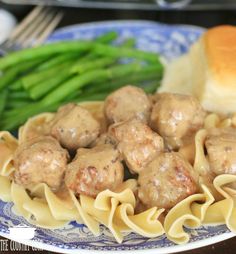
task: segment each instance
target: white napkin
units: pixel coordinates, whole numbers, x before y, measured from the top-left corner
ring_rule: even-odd
[[[0,9],[0,44],[9,36],[11,32],[14,28],[16,24],[16,20],[14,16],[5,10],[4,9]]]

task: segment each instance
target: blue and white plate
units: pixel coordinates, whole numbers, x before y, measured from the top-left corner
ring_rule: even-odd
[[[139,249],[139,253],[169,253],[187,250],[203,246],[224,240],[235,236],[225,226],[209,227],[204,227],[194,230],[188,230],[191,235],[191,239],[189,243],[184,245],[176,245],[168,240],[164,235],[158,238],[150,239],[132,233],[126,236],[122,244],[118,244],[107,229],[101,225],[101,230],[102,234],[98,237],[94,237],[85,225],[72,222],[63,228],[55,230],[50,230],[37,228],[35,237],[31,240],[23,240],[17,239],[17,241],[36,247],[52,251],[64,253],[90,253],[97,251],[116,251],[116,253],[123,253],[127,251],[134,253]],[[119,40],[121,41],[129,37],[135,37],[137,40],[137,47],[143,50],[156,52],[168,60],[175,58],[186,52],[191,44],[197,40],[204,30],[203,28],[183,25],[175,25],[171,26],[153,22],[141,21],[114,21],[106,22],[92,23],[68,27],[58,30],[50,37],[49,41],[69,40],[78,39],[92,39],[108,31],[114,30],[119,33]],[[22,224],[30,226],[27,221],[15,214],[12,203],[8,203],[0,202],[0,235],[8,238],[12,238],[9,228]]]

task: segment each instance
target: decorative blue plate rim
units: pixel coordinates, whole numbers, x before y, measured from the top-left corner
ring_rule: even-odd
[[[72,221],[68,226],[56,232],[37,228],[37,236],[32,240],[11,239],[37,248],[64,253],[100,253],[104,250],[108,252],[113,251],[117,253],[123,253],[129,251],[152,254],[157,253],[168,253],[179,252],[205,246],[211,244],[228,239],[236,235],[230,232],[225,226],[209,227],[205,227],[195,230],[189,230],[192,236],[190,242],[184,245],[175,245],[167,240],[165,236],[154,239],[147,240],[147,238],[141,237],[134,234],[130,234],[121,245],[115,243],[114,239],[109,236],[105,227],[101,227],[102,231],[101,237],[96,238],[89,234],[87,228],[83,225],[79,225]],[[93,38],[104,32],[111,30],[117,30],[121,37],[137,36],[137,47],[145,50],[147,49],[158,53],[167,59],[171,59],[180,55],[186,52],[191,44],[204,32],[205,28],[189,25],[185,25],[179,24],[175,25],[163,24],[151,21],[135,20],[124,20],[120,21],[107,21],[87,23],[67,27],[59,29],[49,38],[48,42],[58,41],[56,40],[76,39],[80,38],[87,39]],[[29,226],[30,224],[26,222],[23,218],[16,215],[12,209],[12,204],[7,204],[0,201],[0,235],[7,238],[10,238],[8,227],[11,225],[16,225],[19,223],[24,223]],[[62,231],[69,232],[62,235]],[[82,236],[86,238],[84,241]],[[93,244],[89,242],[93,240]]]
[[[132,251],[136,252],[138,254],[157,254],[157,250],[159,254],[166,254],[175,253],[179,252],[186,251],[203,247],[226,240],[231,238],[236,237],[236,234],[232,232],[222,233],[224,234],[213,236],[213,237],[197,241],[198,242],[192,242],[182,245],[177,245],[169,247],[165,247],[156,249],[152,249],[132,250],[121,250],[123,251],[116,250],[106,251],[102,250],[72,249],[65,249],[54,246],[48,244],[35,241],[31,240],[22,240],[13,238],[6,234],[0,232],[1,236],[9,239],[32,247],[49,251],[61,253],[76,254],[82,253],[83,254],[99,254],[103,252],[110,253],[120,254],[129,253]]]
[[[48,42],[53,42],[58,40],[58,38],[64,40],[71,39],[70,37],[74,32],[75,38],[73,39],[81,38],[81,34],[83,33],[82,37],[85,39],[91,39],[91,33],[90,36],[88,31],[96,27],[97,31],[97,36],[101,35],[101,31],[107,31],[120,29],[125,30],[133,29],[135,34],[136,32],[140,33],[142,32],[134,30],[147,30],[147,37],[146,39],[143,35],[142,40],[138,40],[136,47],[142,50],[150,51],[154,52],[159,53],[167,60],[170,60],[179,55],[186,52],[188,48],[205,30],[205,28],[199,26],[179,24],[165,24],[153,21],[141,20],[114,20],[110,21],[105,21],[85,23],[77,25],[73,25],[63,28],[58,29],[49,39]],[[155,45],[158,40],[164,38],[157,38],[158,35],[155,35],[155,39],[151,38],[150,34],[157,29],[162,36],[166,37],[166,31],[170,31],[173,36],[172,40],[176,40],[177,48],[172,45],[172,49],[166,47],[166,49],[163,55],[163,47],[160,52]],[[185,36],[181,38],[174,32],[177,30],[183,34],[185,34]],[[145,39],[151,42],[151,47],[147,48],[145,42],[144,44]],[[79,29],[81,33],[77,37],[76,35]],[[129,37],[128,33],[123,36]],[[186,33],[190,35],[190,37],[186,36]],[[176,49],[181,51],[177,53]],[[187,41],[180,41],[184,39]],[[148,35],[149,30],[151,30],[149,34]]]
[[[155,21],[144,20],[140,20],[134,19],[136,20],[129,19],[131,20],[115,20],[101,21],[87,22],[79,24],[72,25],[60,28],[55,31],[54,34],[66,32],[69,30],[71,31],[76,30],[79,28],[77,27],[89,28],[95,26],[111,27],[110,26],[114,27],[122,25],[122,26],[131,25],[137,25],[144,28],[150,26],[159,26],[163,28],[167,27],[171,28],[170,27],[174,28],[176,27],[181,29],[184,28],[192,29],[196,31],[205,32],[206,28],[200,26],[185,24],[168,24]]]

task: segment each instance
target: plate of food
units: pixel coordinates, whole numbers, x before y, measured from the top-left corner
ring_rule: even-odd
[[[236,28],[229,26],[221,26],[206,31],[202,28],[183,25],[169,25],[143,21],[121,21],[92,23],[60,29],[53,34],[45,45],[12,53],[0,60],[1,117],[0,128],[0,235],[37,248],[64,253],[89,253],[102,251],[122,253],[129,251],[145,253],[173,253],[200,247],[234,237],[236,230],[236,168],[236,129],[234,70],[233,44],[236,39]],[[15,238],[13,233],[22,228],[35,236],[31,239]]]

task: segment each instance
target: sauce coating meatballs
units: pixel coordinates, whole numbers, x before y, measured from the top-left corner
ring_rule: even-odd
[[[163,139],[158,134],[153,131],[145,124],[136,119],[112,125],[109,129],[109,134],[117,140],[118,144],[118,150],[121,152],[128,167],[132,172],[138,173],[143,170],[148,163],[159,153],[164,150],[164,146]]]
[[[167,93],[156,94],[156,102],[153,108],[151,115],[150,124],[151,128],[159,133],[164,139],[168,148],[173,149],[178,148],[183,144],[183,139],[191,136],[204,125],[205,112],[198,101],[194,97],[187,95]]]
[[[51,128],[51,135],[59,141],[62,146],[70,150],[75,150],[82,147],[86,147],[96,139],[99,134],[100,130],[100,125],[97,120],[93,117],[89,111],[75,104],[71,103],[61,107],[56,114],[55,117],[50,124]]]
[[[17,149],[14,156],[14,165],[16,169],[14,176],[15,182],[26,187],[39,183],[46,183],[53,190],[57,190],[61,185],[66,168],[69,157],[68,152],[60,146],[57,140],[48,136],[31,139],[30,141],[21,144]]]
[[[236,134],[235,129],[227,128],[223,129],[215,129],[211,130],[211,131],[206,138],[205,143],[209,160],[210,166],[211,171],[215,173],[216,175],[225,174],[236,174]]]
[[[104,133],[98,137],[95,141],[95,142],[92,143],[91,146],[92,147],[103,145],[109,145],[115,148],[116,148],[118,143],[116,139],[111,135],[108,134],[110,133]]]
[[[159,155],[151,162],[147,165],[145,170],[140,173],[138,180],[139,185],[138,196],[143,204],[149,207],[155,207],[168,209],[171,208],[179,202],[190,195],[194,194],[198,188],[197,184],[198,176],[194,171],[191,165],[186,161],[177,153],[172,152],[170,153],[163,153]]]
[[[104,108],[107,119],[109,123],[115,123],[128,120],[134,118],[134,117],[146,123],[149,121],[151,110],[151,103],[148,97],[142,89],[132,86],[126,86],[119,89],[112,93],[106,98]]]
[[[72,190],[77,194],[84,194],[89,196],[94,197],[100,192],[107,189],[114,190],[123,182],[124,172],[123,165],[120,160],[120,155],[118,151],[109,145],[100,145],[102,146],[97,146],[91,149],[78,149],[76,157],[68,166],[65,177],[65,182],[67,187]]]

